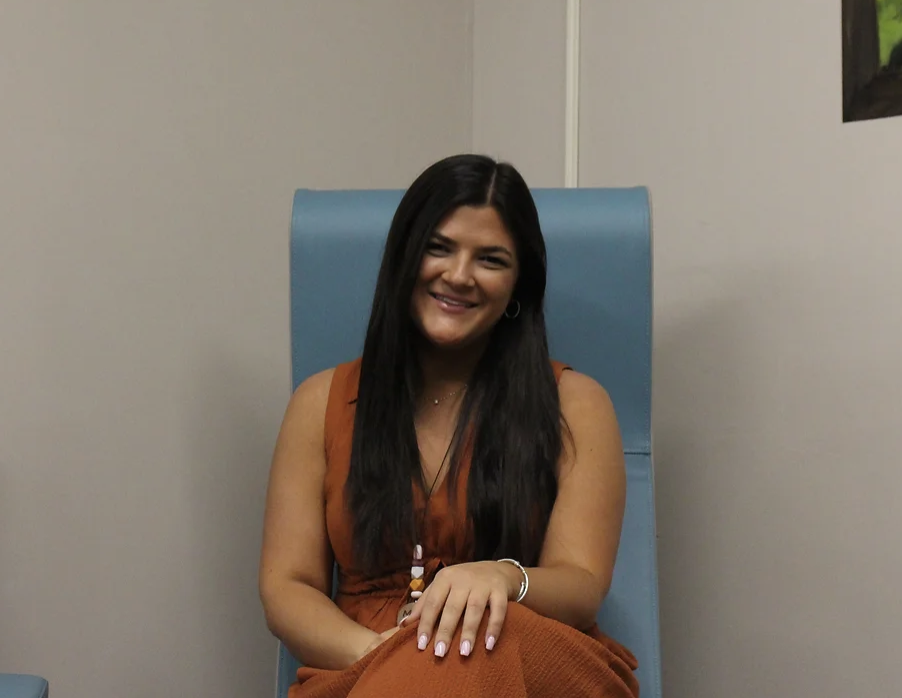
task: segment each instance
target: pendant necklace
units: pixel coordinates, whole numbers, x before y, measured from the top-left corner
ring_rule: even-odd
[[[419,543],[414,544],[411,566],[411,579],[407,590],[406,601],[399,610],[397,616],[398,625],[411,614],[417,601],[422,595],[425,588],[425,563],[423,555],[423,546]],[[416,531],[422,527],[434,489],[443,470],[454,440],[452,436],[431,486],[427,493],[420,525],[415,524],[415,538],[417,537]],[[449,398],[466,388],[466,384],[443,398],[433,400],[433,404],[437,405],[444,400]]]
[[[437,406],[443,401],[452,397],[467,388],[467,384],[464,384],[459,388],[444,396],[440,398],[433,399],[433,405]]]

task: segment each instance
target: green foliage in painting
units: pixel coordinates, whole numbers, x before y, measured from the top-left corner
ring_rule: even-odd
[[[879,13],[889,12],[893,14],[894,18],[898,20],[902,20],[902,0],[876,0],[877,7]]]
[[[896,68],[902,68],[902,0],[876,0],[878,19],[880,54],[880,63],[884,66],[890,65]]]

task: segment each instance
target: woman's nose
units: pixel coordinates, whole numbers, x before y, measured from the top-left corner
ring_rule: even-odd
[[[463,255],[459,255],[449,260],[449,264],[443,276],[445,281],[450,284],[457,286],[466,286],[471,284],[473,280],[469,262]]]

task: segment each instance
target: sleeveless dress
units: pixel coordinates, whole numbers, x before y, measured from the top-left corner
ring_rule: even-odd
[[[638,698],[639,688],[634,673],[638,663],[632,653],[595,627],[584,633],[511,601],[497,646],[489,653],[484,646],[486,617],[483,621],[470,657],[459,655],[459,627],[444,658],[435,657],[431,646],[422,652],[416,646],[416,625],[403,629],[345,670],[329,670],[301,667],[288,698],[400,698],[452,696],[466,698],[480,696],[499,698],[549,697]],[[344,486],[349,472],[355,404],[361,364],[359,359],[336,366],[328,399],[325,424],[326,473],[324,487],[327,531],[340,574],[335,604],[351,619],[379,633],[396,626],[398,609],[405,602],[410,573],[409,562],[377,578],[367,578],[352,570],[352,521],[345,506]],[[446,566],[470,561],[465,512],[469,460],[463,458],[457,480],[457,507],[452,507],[448,491],[450,478],[445,478],[432,495],[421,533],[428,584],[441,565]],[[413,486],[415,507],[419,510],[425,505],[423,492]],[[553,361],[554,374],[557,380],[567,366]]]

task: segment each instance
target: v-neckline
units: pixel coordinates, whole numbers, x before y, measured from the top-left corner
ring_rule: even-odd
[[[415,484],[420,493],[423,507],[427,507],[441,492],[445,488],[449,473],[445,472],[440,479],[428,493],[423,483],[424,478],[421,478],[420,482]]]

